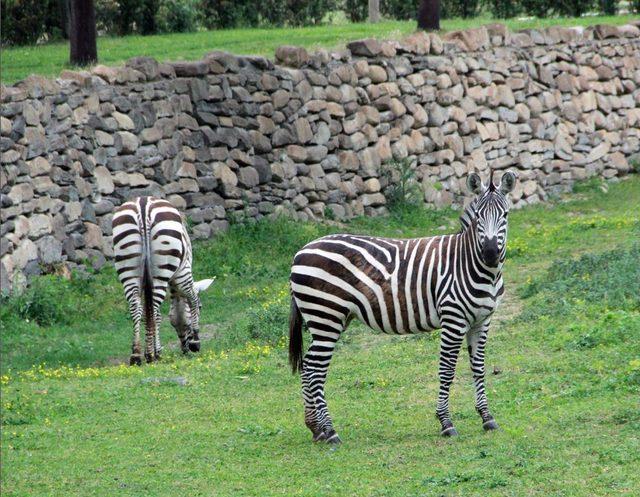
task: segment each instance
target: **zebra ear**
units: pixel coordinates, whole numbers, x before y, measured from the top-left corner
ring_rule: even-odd
[[[204,291],[212,284],[215,279],[215,278],[211,279],[206,279],[195,282],[194,283],[194,288],[198,294],[203,291]]]
[[[483,191],[484,187],[480,177],[477,173],[474,172],[468,175],[467,182],[467,187],[471,192],[475,194],[479,194]]]
[[[508,171],[503,174],[499,187],[500,192],[505,195],[509,193],[514,189],[515,185],[517,179],[515,173]]]

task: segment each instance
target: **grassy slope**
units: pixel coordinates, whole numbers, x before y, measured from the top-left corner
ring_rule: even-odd
[[[502,370],[488,377],[488,390],[494,413],[504,430],[484,435],[473,408],[472,385],[464,353],[453,390],[452,412],[461,436],[455,440],[440,439],[433,413],[437,389],[437,334],[397,339],[363,332],[357,325],[345,335],[328,379],[328,397],[337,427],[346,443],[336,450],[313,445],[303,424],[298,379],[288,374],[284,348],[252,344],[241,345],[223,353],[222,346],[240,338],[247,314],[270,303],[285,286],[288,261],[301,242],[337,228],[276,222],[271,238],[262,224],[252,229],[238,227],[214,244],[196,246],[198,273],[219,275],[215,290],[204,299],[204,323],[215,323],[216,341],[205,341],[202,355],[187,359],[170,352],[161,366],[38,369],[17,373],[33,359],[61,360],[55,349],[75,340],[84,342],[102,362],[112,353],[125,358],[129,340],[118,291],[107,289],[102,307],[115,307],[89,322],[69,327],[65,335],[51,328],[39,330],[31,323],[22,330],[39,340],[50,339],[50,354],[37,355],[33,342],[17,337],[18,322],[2,330],[4,350],[18,349],[3,356],[3,363],[13,367],[10,379],[3,376],[2,495],[195,495],[462,495],[537,496],[637,495],[640,490],[640,420],[636,361],[640,356],[640,314],[633,308],[604,313],[598,305],[573,302],[569,316],[542,312],[533,299],[534,313],[528,319],[498,320],[488,346],[487,371]],[[513,314],[521,305],[515,296],[530,277],[539,278],[552,259],[629,245],[639,237],[640,177],[612,186],[608,194],[586,191],[582,199],[525,209],[511,214],[510,236],[514,255],[508,261],[509,298],[500,313]],[[455,225],[454,213],[413,214],[401,217],[357,220],[345,227],[353,231],[412,236],[443,232],[437,227]],[[609,326],[617,330],[616,340],[577,349],[578,333],[595,333]],[[70,348],[68,355],[87,365],[90,356]],[[188,386],[148,379],[186,377]],[[113,274],[107,273],[97,279],[106,286]]]
[[[331,48],[343,46],[348,41],[365,37],[394,38],[407,34],[415,30],[415,21],[386,21],[375,25],[364,23],[295,28],[253,29],[241,29],[210,31],[191,33],[147,36],[107,37],[98,39],[98,53],[101,64],[115,65],[135,56],[151,56],[163,61],[184,59],[189,60],[198,59],[211,50],[223,50],[238,54],[252,54],[273,57],[276,47],[283,44],[298,45],[313,49],[320,47]],[[2,83],[11,84],[33,73],[56,77],[68,64],[68,43],[53,43],[48,45],[8,48],[2,50]],[[555,25],[590,25],[598,23],[623,24],[638,16],[623,15],[576,18],[513,20],[503,21],[512,29],[534,28]],[[493,21],[487,17],[468,20],[443,20],[442,25],[443,30],[453,30],[476,26]]]

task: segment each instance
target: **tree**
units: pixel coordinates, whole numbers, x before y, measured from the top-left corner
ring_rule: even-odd
[[[380,20],[380,0],[368,0],[368,19],[370,23],[378,23]]]
[[[75,65],[83,66],[97,62],[96,25],[94,0],[70,0],[69,23],[70,53],[70,64]]]
[[[418,12],[418,29],[427,30],[439,30],[440,26],[439,22],[440,18],[440,0],[422,0]]]

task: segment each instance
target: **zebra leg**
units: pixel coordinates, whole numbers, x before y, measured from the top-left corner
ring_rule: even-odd
[[[340,335],[341,330],[314,329],[312,320],[307,322],[312,338],[312,342],[302,364],[302,375],[303,395],[305,406],[305,424],[313,432],[313,441],[324,441],[328,443],[342,443],[333,426],[325,398],[324,386],[326,381],[329,366],[335,345]]]
[[[451,420],[449,409],[449,402],[450,388],[454,378],[456,365],[460,349],[463,339],[465,333],[465,329],[460,329],[458,324],[451,323],[449,324],[443,324],[441,339],[441,345],[439,363],[439,372],[440,386],[436,411],[436,415],[441,423],[442,428],[441,433],[442,436],[456,436],[457,432]]]
[[[154,348],[156,361],[160,359],[161,355],[162,348],[160,338],[160,328],[162,316],[159,308],[155,316],[155,328],[156,326],[155,337]]]
[[[154,287],[153,287],[151,316],[149,320],[150,322],[146,322],[145,351],[145,357],[147,364],[157,360],[156,351],[160,344],[159,337],[160,311],[160,307],[166,296],[167,288],[167,283],[163,281],[156,281]]]
[[[188,336],[186,340],[188,348],[192,352],[200,352],[199,324],[200,302],[193,286],[193,281],[190,290],[186,294],[190,309],[191,325],[191,331],[190,336]]]
[[[482,419],[483,427],[486,431],[497,429],[498,426],[489,410],[485,387],[485,348],[488,335],[489,321],[487,321],[480,326],[469,330],[467,337],[468,350],[471,370],[473,375],[476,401],[475,402],[476,409]]]
[[[137,289],[131,292],[127,297],[130,312],[134,325],[132,352],[130,358],[130,365],[141,365],[141,355],[140,332],[140,328],[142,317],[142,308],[140,296]]]

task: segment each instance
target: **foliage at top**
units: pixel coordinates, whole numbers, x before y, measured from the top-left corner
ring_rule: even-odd
[[[134,33],[145,35],[160,33],[195,31],[201,29],[222,29],[242,27],[306,26],[324,23],[345,16],[353,22],[366,22],[368,15],[368,0],[159,0],[95,0],[97,29],[100,35],[120,36]],[[0,4],[2,24],[1,37],[2,45],[25,45],[68,37],[69,0],[3,0]],[[441,19],[470,18],[489,13],[496,18],[510,18],[518,16],[532,16],[540,18],[555,16],[581,16],[588,13],[616,14],[617,4],[616,0],[563,0],[559,2],[550,0],[440,0]],[[420,0],[382,0],[380,4],[380,12],[385,19],[415,20]],[[640,13],[640,0],[633,0],[628,6]]]

